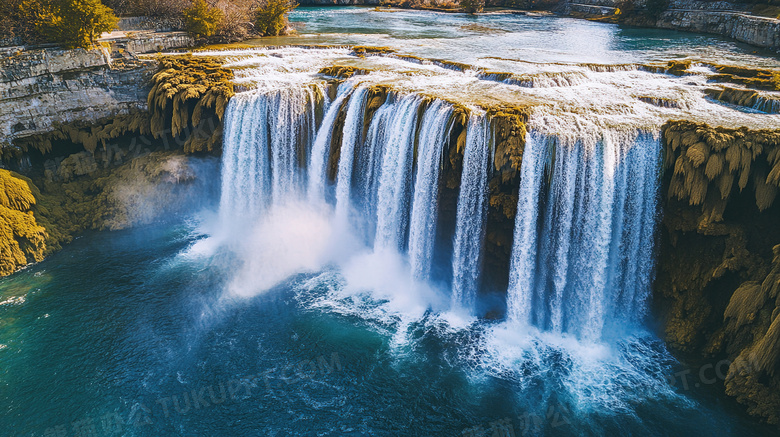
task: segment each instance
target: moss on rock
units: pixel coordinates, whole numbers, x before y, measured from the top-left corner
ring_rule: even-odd
[[[773,204],[780,186],[780,131],[765,130],[755,131],[746,128],[734,129],[715,127],[689,122],[669,122],[663,128],[665,163],[667,170],[671,172],[668,196],[688,202],[692,205],[701,205],[715,222],[721,218],[728,201],[733,193],[751,189],[759,210],[765,210]]]
[[[43,259],[46,246],[45,241],[47,235],[45,229],[37,223],[32,208],[37,203],[30,183],[22,177],[7,170],[0,169],[0,276],[8,275],[27,264],[31,262],[36,262]]]
[[[766,130],[728,129],[687,122],[670,122],[663,128],[666,173],[664,179],[667,195],[664,212],[655,299],[656,310],[663,322],[667,342],[674,350],[712,359],[728,359],[731,364],[725,382],[726,393],[736,398],[749,412],[775,424],[780,422],[780,290],[780,204],[774,201],[780,174],[778,163],[780,132]]]
[[[368,74],[371,70],[361,69],[353,66],[339,65],[334,65],[328,67],[322,68],[318,73],[323,75],[341,79],[346,79],[356,75]]]
[[[147,101],[151,117],[151,131],[156,139],[169,132],[175,138],[185,133],[190,126],[196,134],[191,134],[184,145],[185,152],[189,153],[214,150],[220,143],[222,136],[222,120],[230,98],[235,94],[232,71],[222,67],[221,59],[213,57],[187,55],[158,57],[160,69],[152,78],[153,85]],[[217,116],[218,122],[209,122],[209,116]]]

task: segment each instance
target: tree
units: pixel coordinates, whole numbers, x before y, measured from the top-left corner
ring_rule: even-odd
[[[287,14],[298,6],[296,0],[265,0],[260,4],[255,13],[255,28],[256,32],[265,36],[277,36],[283,33],[288,26]]]
[[[214,35],[223,17],[223,13],[217,8],[211,7],[203,0],[196,0],[193,4],[191,8],[184,10],[184,16],[185,28],[189,34],[196,38],[210,37]]]
[[[20,6],[20,15],[26,18],[32,22],[36,32],[43,40],[61,44],[68,48],[91,48],[103,32],[108,32],[116,28],[118,19],[111,9],[102,4],[100,0],[23,0]]]

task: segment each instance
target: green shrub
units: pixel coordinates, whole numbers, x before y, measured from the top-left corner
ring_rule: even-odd
[[[42,40],[60,44],[67,48],[88,48],[92,47],[101,34],[115,29],[118,19],[111,9],[102,4],[100,0],[23,0],[19,7],[19,13],[23,21],[28,21]]]
[[[190,8],[185,10],[183,14],[186,29],[189,34],[196,38],[210,37],[214,35],[224,16],[221,10],[215,7],[211,7],[203,0],[196,0]]]
[[[259,34],[266,36],[277,36],[283,33],[288,26],[287,14],[299,6],[295,0],[264,0],[258,7],[255,12],[255,31]]]

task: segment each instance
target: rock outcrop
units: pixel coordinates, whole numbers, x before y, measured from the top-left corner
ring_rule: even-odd
[[[107,49],[82,50],[40,49],[27,50],[19,48],[13,51],[6,51],[0,60],[0,145],[4,148],[13,147],[14,140],[53,131],[59,125],[83,121],[89,122],[145,110],[149,79],[156,68],[156,62],[142,62],[130,64],[113,62]]]
[[[747,407],[747,411],[774,424],[780,424],[780,226],[780,203],[775,199],[780,183],[780,132],[716,128],[689,122],[670,122],[664,129],[666,172],[664,182],[667,193],[661,230],[661,242],[654,298],[656,309],[664,327],[666,340],[673,350],[699,359],[726,360],[730,363],[725,381],[725,392]]]
[[[722,35],[749,44],[759,47],[780,51],[780,20],[750,15],[739,11],[728,11],[708,9],[670,9],[661,14],[654,27],[676,30]],[[678,2],[684,8],[688,2]]]
[[[657,20],[644,17],[634,17],[627,20],[627,24],[632,24],[674,30],[721,35],[759,47],[780,51],[780,20],[750,14],[750,5],[720,1],[680,0],[671,0],[667,9],[658,16]],[[620,4],[620,0],[570,0],[563,10],[567,13],[582,17],[607,18],[614,17]],[[632,2],[640,11],[646,2],[642,0]]]

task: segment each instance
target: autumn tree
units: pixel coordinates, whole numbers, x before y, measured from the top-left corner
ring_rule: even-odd
[[[196,38],[207,38],[213,36],[218,28],[224,16],[221,10],[215,7],[210,6],[203,0],[196,0],[191,7],[184,11],[184,16],[185,28],[189,34]]]
[[[299,5],[295,0],[265,0],[260,3],[255,12],[255,31],[259,34],[266,36],[277,36],[283,33],[288,25],[288,20],[287,15]]]
[[[116,28],[118,19],[111,9],[102,4],[101,0],[23,0],[20,6],[20,14],[31,22],[37,34],[45,41],[61,44],[68,48],[91,48],[103,32],[108,32]]]

